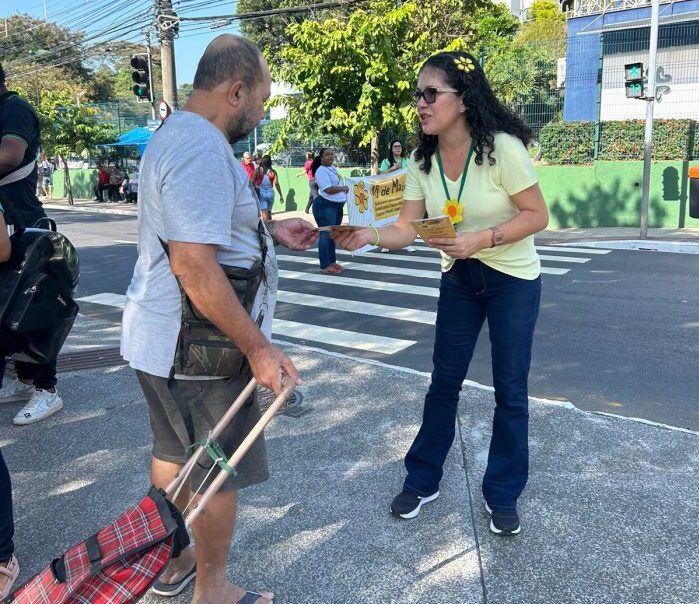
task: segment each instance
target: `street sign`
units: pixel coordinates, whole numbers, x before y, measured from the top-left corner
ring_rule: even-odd
[[[165,100],[161,100],[159,106],[159,113],[161,121],[163,121],[172,114],[172,110],[169,105]]]
[[[161,122],[158,120],[152,119],[148,119],[147,122],[147,126],[148,130],[152,132],[156,130]]]

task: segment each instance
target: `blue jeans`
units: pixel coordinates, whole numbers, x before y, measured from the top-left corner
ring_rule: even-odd
[[[422,425],[405,459],[407,474],[404,490],[423,496],[437,492],[443,473],[443,465],[455,436],[455,423],[459,396],[484,320],[488,318],[496,406],[487,466],[483,482],[483,494],[491,509],[501,511],[515,511],[518,498],[526,484],[528,475],[528,378],[534,329],[539,310],[541,279],[526,280],[510,276],[491,268],[476,259],[457,260],[450,271],[442,275],[436,325],[432,380],[425,399]]]
[[[313,203],[313,215],[318,226],[328,226],[341,224],[343,215],[344,202],[332,202],[318,195]],[[328,231],[321,231],[318,241],[318,251],[320,264],[320,268],[324,269],[336,262],[335,245]]]
[[[10,475],[0,449],[0,563],[10,559],[14,552],[14,547],[13,540],[14,532],[12,498]]]

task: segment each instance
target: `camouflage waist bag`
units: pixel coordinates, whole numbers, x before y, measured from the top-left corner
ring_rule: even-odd
[[[237,377],[249,372],[249,362],[234,342],[198,311],[178,281],[181,297],[182,316],[173,369],[175,374],[189,376]],[[248,314],[252,314],[253,305],[261,284],[266,281],[265,263],[267,254],[266,232],[261,219],[258,224],[257,232],[262,254],[261,259],[256,261],[250,269],[220,265],[240,302]],[[263,321],[267,302],[263,302],[256,324],[259,328]],[[161,238],[160,242],[168,258],[169,252],[167,245]]]
[[[174,359],[174,373],[189,376],[209,376],[238,377],[248,370],[247,360],[234,342],[203,316],[189,298],[180,285],[182,312],[181,326]],[[224,271],[242,306],[250,314],[259,288],[264,278],[264,264],[258,260],[251,269],[221,266]],[[257,319],[258,328],[262,324],[263,314],[262,311]]]

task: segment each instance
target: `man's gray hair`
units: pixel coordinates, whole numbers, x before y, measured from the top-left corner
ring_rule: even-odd
[[[261,54],[257,46],[244,38],[228,34],[224,34],[214,39],[207,47],[198,64],[193,83],[193,89],[211,90],[227,80],[241,80],[250,88],[256,88],[262,81]]]

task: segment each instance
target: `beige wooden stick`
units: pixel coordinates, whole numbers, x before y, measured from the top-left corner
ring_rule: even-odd
[[[228,425],[238,411],[251,396],[257,383],[254,377],[244,389],[228,410],[210,433],[209,438],[214,441]],[[177,496],[181,486],[188,478],[194,466],[199,461],[205,450],[201,445],[177,474],[171,483],[166,487],[165,493],[172,502]]]
[[[227,461],[229,466],[234,467],[238,464],[261,433],[277,412],[285,403],[295,389],[295,384],[290,378],[284,377],[282,382],[283,388],[282,393],[278,395],[274,402],[270,406],[240,445]],[[212,483],[202,495],[200,500],[194,504],[191,511],[187,515],[185,519],[185,524],[189,527],[194,523],[199,515],[203,511],[210,500],[218,491],[228,477],[226,472],[220,471]]]

